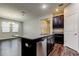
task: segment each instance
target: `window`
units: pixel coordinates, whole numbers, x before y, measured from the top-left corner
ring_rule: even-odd
[[[17,23],[12,22],[12,32],[18,32],[19,30],[19,24]]]
[[[1,24],[2,28],[2,32],[10,32],[10,22],[2,22]]]
[[[11,32],[9,31],[14,32],[19,32],[19,24],[15,22],[2,22],[1,24],[2,28],[2,32]]]

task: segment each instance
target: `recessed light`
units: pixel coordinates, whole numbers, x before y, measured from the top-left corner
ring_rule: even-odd
[[[60,10],[57,8],[56,11],[57,12]]]
[[[44,3],[42,6],[43,9],[47,8],[47,7]]]

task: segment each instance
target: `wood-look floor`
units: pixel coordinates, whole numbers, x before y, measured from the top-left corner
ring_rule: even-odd
[[[55,43],[54,48],[50,53],[49,56],[79,56],[79,53],[76,51],[66,46],[65,47],[61,44],[56,44]]]

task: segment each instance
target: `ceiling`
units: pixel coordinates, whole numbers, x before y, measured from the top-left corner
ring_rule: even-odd
[[[47,8],[45,9],[42,8],[42,6],[44,3],[2,3],[1,5],[0,3],[0,17],[4,18],[11,19],[19,21],[23,21],[29,19],[35,19],[33,18],[44,16],[48,14],[51,14],[54,9],[60,4],[56,3],[45,3],[46,4],[47,6]]]

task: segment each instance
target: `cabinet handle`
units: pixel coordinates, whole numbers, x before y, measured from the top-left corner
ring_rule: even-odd
[[[28,47],[29,47],[28,43],[25,43],[25,46]]]

